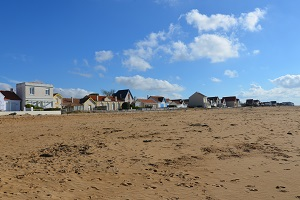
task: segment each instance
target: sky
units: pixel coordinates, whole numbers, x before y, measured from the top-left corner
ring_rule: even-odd
[[[147,98],[147,95],[158,95],[173,99],[187,99],[197,91],[207,96],[237,96],[243,103],[247,99],[258,99],[262,101],[293,102],[300,106],[300,51],[299,0],[254,0],[248,1],[226,0],[42,0],[1,0],[0,8],[0,90],[15,89],[17,83],[37,81],[54,85],[54,91],[66,97],[81,98],[90,93],[100,93],[104,90],[113,90],[129,89],[135,98]]]

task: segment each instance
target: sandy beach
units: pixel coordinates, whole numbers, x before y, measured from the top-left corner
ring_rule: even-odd
[[[221,200],[226,199],[234,200],[271,199],[300,199],[300,107],[270,107],[266,108],[212,109],[194,109],[171,111],[74,114],[58,116],[0,116],[0,199],[120,199],[124,200],[149,199],[164,199],[168,200],[191,199]]]

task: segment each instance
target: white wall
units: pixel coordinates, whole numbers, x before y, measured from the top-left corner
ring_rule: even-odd
[[[1,92],[0,94],[0,111],[5,111],[6,109],[6,104],[4,100],[4,96]]]

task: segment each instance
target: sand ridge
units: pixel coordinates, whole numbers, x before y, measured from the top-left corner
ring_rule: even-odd
[[[12,116],[0,117],[0,199],[171,199],[209,199],[213,200],[226,199],[300,199],[300,175],[299,171],[300,157],[300,107],[273,107],[268,108],[208,109],[192,109],[176,111],[150,112],[83,114],[77,114],[57,116]]]

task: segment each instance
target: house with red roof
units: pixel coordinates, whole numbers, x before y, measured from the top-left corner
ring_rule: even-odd
[[[153,109],[157,108],[157,103],[152,99],[138,99],[135,101],[135,105],[136,107],[145,108],[155,108]]]
[[[85,97],[81,99],[77,98],[72,98],[74,97],[68,98],[63,98],[62,101],[62,107],[64,110],[65,108],[67,112],[80,111],[93,111],[96,106],[96,102],[91,98],[87,96],[85,96]]]
[[[122,103],[123,105],[124,101],[118,98],[116,97],[118,96],[102,96],[96,93],[92,93],[94,94],[87,95],[91,98],[96,102],[96,108],[94,109],[99,110],[114,111],[118,110],[122,108]]]
[[[13,90],[7,91],[0,90],[0,111],[20,111],[21,102],[21,98],[17,95],[15,93]]]

